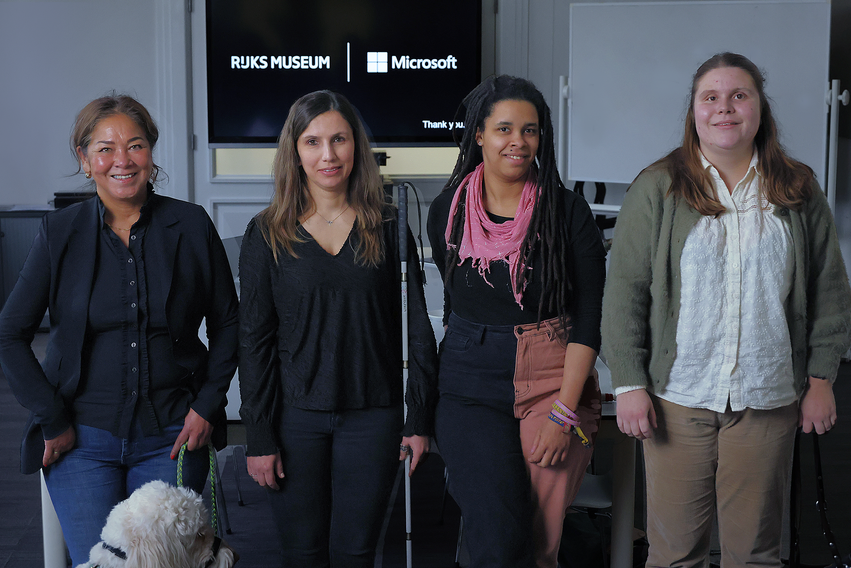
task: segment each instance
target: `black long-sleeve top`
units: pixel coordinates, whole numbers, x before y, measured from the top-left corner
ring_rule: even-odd
[[[300,232],[305,241],[294,245],[297,258],[280,251],[277,264],[254,219],[247,226],[240,254],[240,349],[239,378],[242,403],[240,414],[247,430],[248,455],[271,455],[279,448],[275,431],[276,417],[282,404],[310,410],[338,410],[388,406],[401,402],[403,390],[401,354],[401,296],[397,222],[393,220],[383,222],[385,258],[376,268],[355,263],[356,229],[351,232],[346,243],[336,256],[326,252],[305,230]],[[408,231],[408,264],[409,375],[407,385],[408,416],[402,435],[430,435],[433,431],[433,413],[436,400],[437,358],[435,340],[426,309],[416,248],[412,234]]]
[[[561,195],[565,221],[568,225],[568,256],[566,264],[570,295],[566,300],[572,324],[569,341],[585,345],[599,352],[601,340],[600,325],[605,274],[605,252],[600,235],[587,202],[575,192],[564,190]],[[444,292],[445,307],[444,322],[452,311],[465,320],[488,325],[517,325],[537,322],[538,306],[542,292],[541,271],[537,269],[542,263],[540,247],[536,247],[530,262],[531,273],[522,297],[522,308],[516,303],[512,291],[508,263],[504,261],[492,262],[486,283],[469,258],[454,269],[452,278]],[[445,282],[447,253],[445,234],[454,191],[444,191],[432,203],[428,214],[427,230],[435,262]],[[560,315],[545,309],[541,316],[542,320]],[[504,217],[490,216],[494,222],[506,221]]]

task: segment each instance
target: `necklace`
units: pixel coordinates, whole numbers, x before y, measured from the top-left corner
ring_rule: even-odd
[[[331,225],[338,219],[348,210],[349,206],[348,203],[345,208],[335,217],[331,220],[329,220],[316,210],[315,209],[315,213],[321,217],[329,226]]]
[[[104,223],[109,227],[117,231],[121,231],[128,232],[132,230],[132,226],[131,228],[124,228],[116,227],[108,223]]]

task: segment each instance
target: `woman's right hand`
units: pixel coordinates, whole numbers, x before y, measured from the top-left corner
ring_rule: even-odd
[[[247,457],[247,469],[250,476],[262,487],[267,487],[276,490],[280,490],[276,480],[285,478],[280,451],[273,455],[257,456],[251,456]]]
[[[629,436],[641,440],[653,437],[653,431],[657,426],[655,410],[649,395],[645,389],[642,388],[617,395],[617,423],[620,431]]]
[[[72,425],[67,430],[55,438],[44,441],[45,449],[43,456],[43,466],[47,467],[59,460],[62,454],[68,452],[75,446],[76,440],[76,434]]]

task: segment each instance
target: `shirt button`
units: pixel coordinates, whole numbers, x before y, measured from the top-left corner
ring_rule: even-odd
[[[131,347],[135,348],[137,346],[136,342],[132,342],[131,345]]]
[[[130,240],[136,240],[136,235],[131,235],[130,238]]]
[[[137,393],[135,390],[133,391],[132,391],[131,395],[132,397],[136,397]]]
[[[134,373],[138,372],[136,367],[132,367],[131,371]],[[134,393],[135,395],[135,390]]]
[[[134,302],[135,303],[131,303],[131,308],[136,308],[137,306],[138,305]]]
[[[128,261],[128,263],[133,263],[133,259],[131,258],[129,258]]]
[[[131,286],[135,286],[136,282],[134,281],[130,281],[129,284]]]

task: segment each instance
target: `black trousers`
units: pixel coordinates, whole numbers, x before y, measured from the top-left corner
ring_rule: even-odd
[[[516,568],[534,566],[532,543],[532,504],[529,481],[520,441],[519,420],[513,416],[514,390],[513,381],[517,343],[513,326],[485,326],[466,321],[452,314],[445,338],[441,345],[439,385],[440,396],[436,416],[436,435],[438,446],[449,472],[449,491],[459,505],[464,521],[464,530],[473,568],[494,567]]]
[[[392,407],[332,412],[303,410],[286,406],[280,421],[279,434],[283,449],[284,479],[280,491],[268,491],[283,550],[283,567],[357,567],[372,568],[381,527],[398,467],[403,411],[401,404]]]

